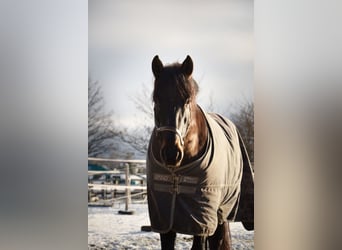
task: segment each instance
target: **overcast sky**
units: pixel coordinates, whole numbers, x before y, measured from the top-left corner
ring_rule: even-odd
[[[194,60],[194,69],[193,76],[200,86],[200,93],[198,99],[199,104],[204,106],[209,104],[209,96],[213,96],[213,104],[220,110],[225,110],[243,98],[253,99],[253,1],[248,0],[230,1],[197,1],[193,0],[161,1],[105,0],[100,1],[89,0],[89,74],[92,80],[98,80],[102,86],[107,109],[114,111],[116,118],[120,124],[124,125],[137,122],[137,118],[141,115],[135,108],[134,103],[128,98],[142,91],[144,85],[153,87],[153,76],[151,70],[151,62],[154,55],[158,54],[163,63],[182,62],[188,54]]]

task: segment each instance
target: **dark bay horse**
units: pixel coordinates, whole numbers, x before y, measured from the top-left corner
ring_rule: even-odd
[[[183,63],[175,63],[165,67],[156,55],[152,62],[152,71],[155,78],[153,95],[155,126],[151,136],[147,158],[147,180],[149,215],[153,232],[160,232],[162,249],[174,249],[176,233],[180,233],[194,235],[192,249],[212,249],[231,249],[231,239],[228,221],[236,221],[240,218],[249,229],[253,229],[250,224],[253,219],[253,204],[244,202],[245,198],[253,199],[252,189],[244,186],[248,182],[253,184],[253,177],[246,152],[239,134],[233,123],[227,119],[217,114],[207,114],[197,105],[196,98],[199,88],[192,76],[193,68],[193,61],[188,55]],[[246,219],[242,213],[247,211],[250,216]]]

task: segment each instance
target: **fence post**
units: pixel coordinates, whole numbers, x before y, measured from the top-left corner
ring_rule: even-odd
[[[126,171],[125,175],[126,181],[126,187],[127,185],[126,192],[126,198],[125,207],[125,211],[120,210],[119,213],[120,214],[132,214],[135,212],[131,210],[128,210],[129,203],[131,203],[130,186],[129,169],[129,164],[127,163],[125,163]]]
[[[125,175],[126,181],[126,187],[127,185],[126,192],[126,197],[127,197],[126,199],[125,210],[128,211],[128,207],[131,201],[130,192],[130,187],[129,189],[130,184],[129,171],[129,164],[127,163],[125,163],[126,171]]]
[[[102,199],[105,200],[106,198],[106,190],[104,189],[102,189]]]

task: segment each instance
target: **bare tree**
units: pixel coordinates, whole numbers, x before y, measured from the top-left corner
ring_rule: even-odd
[[[238,129],[245,144],[251,162],[254,162],[254,105],[253,101],[244,100],[237,108],[234,112],[231,113],[231,118],[238,128]]]
[[[141,126],[137,126],[133,131],[124,130],[120,133],[122,141],[127,143],[136,150],[144,154],[147,152],[149,139],[151,135],[153,129],[154,123],[153,121],[154,117],[153,109],[153,105],[151,97],[152,90],[144,84],[142,87],[142,91],[136,94],[135,96],[131,97],[131,99],[135,105],[138,110],[144,114],[144,121],[137,121]]]
[[[101,87],[97,81],[94,82],[88,79],[88,155],[93,157],[109,153],[115,149],[114,144],[113,138],[118,135],[118,131],[116,131],[113,121],[111,118],[113,112],[104,112],[104,102]]]
[[[150,138],[153,128],[152,126],[149,126],[145,124],[140,127],[135,128],[133,131],[129,131],[125,130],[120,133],[122,141],[126,142],[127,143],[133,148],[141,153],[146,154],[148,147],[149,138]]]

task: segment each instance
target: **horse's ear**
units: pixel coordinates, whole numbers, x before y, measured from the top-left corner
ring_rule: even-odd
[[[193,71],[193,62],[190,56],[188,54],[186,58],[183,62],[181,67],[182,71],[186,77],[190,77]]]
[[[156,79],[157,78],[159,77],[161,72],[163,69],[163,65],[158,56],[157,54],[153,59],[152,64],[152,71]]]

